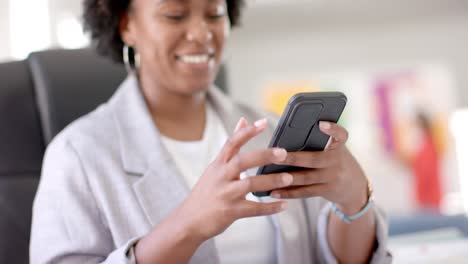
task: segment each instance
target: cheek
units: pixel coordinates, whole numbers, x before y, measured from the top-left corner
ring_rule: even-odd
[[[153,50],[153,52],[158,52],[159,54],[163,53],[165,49],[166,49],[174,43],[174,32],[173,30],[169,30],[165,27],[156,26],[151,29],[148,29],[147,35],[148,33],[150,36],[150,43],[148,43],[150,47],[147,47]]]
[[[219,26],[215,29],[216,43],[221,54],[223,52],[225,44],[229,38],[230,34],[230,26],[229,22],[226,22]]]
[[[165,32],[160,31],[157,33],[155,33],[152,39],[152,43],[149,44],[152,46],[148,47],[152,50],[152,58],[155,59],[159,59],[163,61],[169,56],[173,54],[169,51],[172,49],[170,48],[175,46],[174,36],[170,34],[165,34]]]
[[[160,65],[165,64],[169,64],[173,63],[173,59],[175,55],[174,51],[180,41],[181,37],[177,29],[168,29],[163,27],[161,28],[155,27],[152,32],[148,32],[150,37],[146,40],[144,44],[145,54],[150,61],[151,59],[151,64],[155,64]],[[161,68],[166,69],[166,66]]]
[[[231,28],[229,21],[229,19],[226,19],[226,23],[225,21],[223,29],[224,33],[223,31],[224,37],[225,39],[229,38],[230,34]]]
[[[175,27],[165,24],[152,17],[149,15],[144,15],[138,22],[138,29],[136,42],[137,40],[139,48],[138,52],[140,52],[142,56],[151,60],[165,60],[165,56],[166,57],[172,53],[170,53],[171,47],[175,46],[177,42],[178,35],[180,35],[179,30]]]

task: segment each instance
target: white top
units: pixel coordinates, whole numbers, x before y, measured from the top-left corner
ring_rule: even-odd
[[[276,259],[275,242],[275,235],[274,228],[266,217],[241,218],[235,222],[221,234],[215,237],[215,242],[220,258],[222,264],[254,263],[259,264],[268,264],[275,263]],[[194,186],[210,162],[213,161],[222,148],[228,137],[226,132],[220,119],[212,108],[208,104],[207,111],[206,125],[203,137],[200,141],[178,141],[162,136],[162,141],[169,152],[190,188]],[[260,201],[254,195],[248,194],[246,199],[253,201]],[[241,173],[241,178],[246,178],[245,173]]]

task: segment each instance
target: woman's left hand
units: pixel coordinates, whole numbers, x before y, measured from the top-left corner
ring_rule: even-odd
[[[294,180],[290,187],[273,191],[271,195],[276,198],[305,198],[319,196],[335,203],[344,212],[348,214],[353,214],[358,212],[366,204],[368,197],[368,180],[359,164],[346,147],[345,144],[348,138],[348,132],[338,124],[322,121],[320,124],[320,130],[331,137],[324,151],[310,152],[305,151],[297,152],[288,152],[287,159],[280,164],[309,168],[301,171],[291,172]]]

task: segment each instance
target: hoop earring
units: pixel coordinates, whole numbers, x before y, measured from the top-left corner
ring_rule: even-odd
[[[139,52],[138,54],[135,50],[134,55],[134,65],[136,70],[138,70],[140,67],[140,57]]]
[[[127,73],[133,73],[138,70],[138,69],[140,65],[140,58],[139,54],[136,53],[135,49],[125,44],[124,43],[122,54],[123,61],[126,69]],[[133,59],[130,58],[130,49],[132,49],[133,53]],[[132,63],[133,60],[133,65]]]

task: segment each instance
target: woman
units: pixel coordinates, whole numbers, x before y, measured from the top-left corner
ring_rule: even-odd
[[[231,27],[238,23],[243,1],[229,0],[131,0],[125,1],[85,0],[85,22],[101,52],[128,63],[131,49],[137,54],[131,73],[111,99],[92,113],[73,123],[60,134],[48,148],[45,158],[40,186],[35,200],[31,244],[31,263],[38,263],[252,263],[361,263],[371,261],[375,263],[390,262],[391,258],[386,251],[386,224],[381,212],[371,207],[368,182],[357,162],[345,147],[348,132],[336,124],[320,123],[321,130],[333,138],[325,151],[288,153],[283,149],[264,149],[278,120],[264,118],[264,114],[232,101],[212,87]],[[246,178],[244,171],[270,163],[295,165],[311,169],[289,174],[277,174]],[[247,193],[275,189],[272,196],[289,200],[256,199]]]

